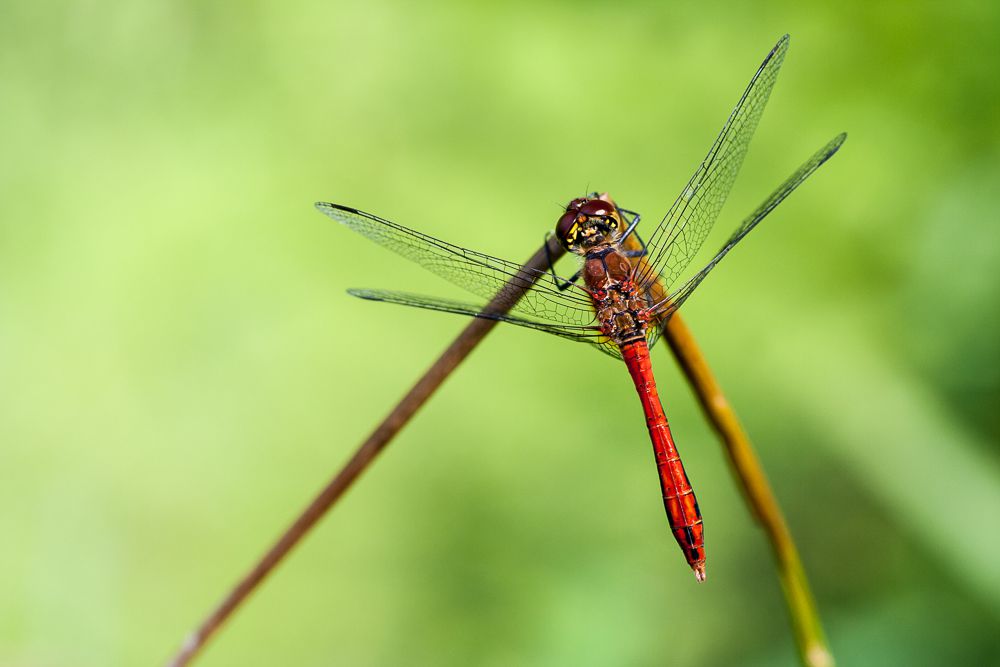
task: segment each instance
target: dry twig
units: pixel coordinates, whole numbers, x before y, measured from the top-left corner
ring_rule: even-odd
[[[177,653],[168,664],[172,667],[187,665],[204,647],[209,640],[265,578],[333,505],[454,370],[498,323],[494,320],[474,318],[358,449],[347,463],[321,491],[264,556],[187,639]],[[502,299],[496,299],[486,307],[493,312],[504,312],[512,306],[519,289],[523,293],[532,283],[536,274],[524,274],[520,280],[514,279],[509,283]],[[536,271],[545,271],[549,265],[546,248],[542,246],[525,264]],[[553,262],[566,251],[553,238],[546,243]]]

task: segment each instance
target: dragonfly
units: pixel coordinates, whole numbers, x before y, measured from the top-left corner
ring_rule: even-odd
[[[733,185],[785,57],[790,39],[785,34],[765,57],[705,157],[659,223],[643,242],[637,231],[641,214],[618,206],[608,194],[593,193],[572,199],[561,213],[553,232],[566,251],[577,256],[580,269],[567,279],[558,275],[550,259],[548,270],[540,270],[458,246],[351,207],[321,201],[315,206],[327,216],[488,302],[468,302],[398,291],[352,289],[347,292],[359,298],[500,321],[585,343],[623,361],[633,381],[642,406],[654,452],[661,493],[671,531],[699,582],[706,580],[703,518],[696,497],[682,462],[657,391],[649,353],[667,322],[711,271],[766,216],[842,146],[847,134],[836,136],[806,160],[744,220],[705,265],[684,281],[680,280],[705,241]]]

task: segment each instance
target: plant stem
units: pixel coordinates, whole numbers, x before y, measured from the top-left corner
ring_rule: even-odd
[[[723,441],[730,465],[749,507],[766,534],[773,552],[795,635],[802,664],[808,667],[833,667],[834,659],[827,646],[820,618],[796,546],[758,458],[734,411],[713,375],[690,330],[678,313],[674,313],[663,327],[665,339],[695,392],[707,418]]]
[[[779,577],[784,592],[801,662],[806,667],[834,667],[835,661],[827,645],[820,618],[798,551],[763,469],[748,437],[679,312],[674,312],[666,321],[659,324],[670,349],[693,389],[706,417],[722,440],[731,468],[750,510],[764,530],[775,558]],[[644,253],[633,258],[632,263],[641,273],[650,269],[642,244],[634,234],[625,239],[623,245],[626,249]],[[668,299],[668,289],[659,279],[647,289],[654,303]]]
[[[681,317],[675,313],[663,326],[664,336],[692,386],[707,417],[722,439],[732,468],[748,504],[765,531],[775,556],[802,662],[807,667],[832,667],[835,663],[826,645],[818,613],[796,547],[750,442]],[[495,326],[497,321],[477,318],[472,320],[411,389],[263,557],[188,638],[168,664],[172,667],[186,666],[247,598],[337,501],[451,373]],[[502,298],[495,299],[485,309],[504,313],[528,287],[538,274],[521,275],[516,288],[511,280]],[[544,246],[530,258],[526,267],[543,272],[549,265],[548,254],[554,262],[565,250],[550,238],[547,252]],[[661,299],[667,292],[658,284],[651,291]]]
[[[452,372],[497,324],[496,320],[474,318],[423,375],[335,476],[321,491],[270,549],[187,639],[168,664],[172,667],[181,667],[190,663],[212,637],[265,578],[288,554],[326,513]],[[506,312],[531,285],[539,274],[524,272],[508,283],[507,288],[484,309],[499,313]],[[548,253],[544,245],[524,265],[536,271],[546,271],[549,267],[549,254],[553,262],[565,252],[559,243],[552,239],[547,242]]]

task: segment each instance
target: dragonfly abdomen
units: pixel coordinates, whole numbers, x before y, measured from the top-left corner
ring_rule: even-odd
[[[672,532],[699,581],[705,580],[705,559],[703,523],[696,498],[673,440],[665,414],[661,405],[651,367],[648,346],[644,338],[620,346],[623,357],[631,375],[642,403],[650,436],[654,450],[664,505]]]

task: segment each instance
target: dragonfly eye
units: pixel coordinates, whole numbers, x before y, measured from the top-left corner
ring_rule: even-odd
[[[598,199],[592,199],[587,201],[579,207],[579,211],[585,215],[595,217],[609,215],[611,210],[609,203]]]
[[[556,234],[561,243],[568,249],[576,243],[580,228],[580,220],[574,211],[567,211],[559,220],[556,226]]]

